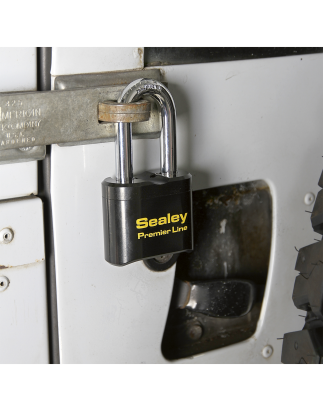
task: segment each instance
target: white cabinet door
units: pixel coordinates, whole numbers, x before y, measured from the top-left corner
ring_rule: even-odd
[[[192,173],[194,190],[261,179],[266,181],[270,188],[273,200],[273,227],[270,263],[266,291],[257,330],[253,337],[243,342],[180,361],[191,363],[280,363],[282,341],[276,340],[286,332],[302,329],[303,321],[293,304],[291,297],[295,276],[294,267],[297,254],[293,246],[301,247],[314,241],[313,235],[304,199],[305,193],[318,191],[317,182],[321,169],[323,116],[322,88],[323,54],[290,57],[162,67],[177,108],[178,167]],[[101,197],[101,180],[114,174],[114,143],[107,143],[70,147],[52,146],[52,196],[58,301],[60,356],[62,363],[167,363],[161,352],[161,343],[173,287],[174,267],[162,273],[151,273],[141,261],[118,269],[104,261]],[[134,168],[136,172],[159,167],[159,146],[157,140],[136,140],[134,144]],[[86,67],[87,54],[71,48],[67,52],[57,49],[53,54],[54,75],[81,71],[69,68],[74,56],[80,67]],[[114,71],[114,54],[119,56],[120,50],[105,49],[96,55],[92,50],[91,71]],[[268,345],[273,347],[273,355],[266,359],[261,352]],[[133,59],[132,66],[125,63],[117,69],[138,68],[137,60]]]
[[[49,354],[46,283],[44,244],[43,206],[41,200],[35,196],[37,192],[37,161],[21,163],[0,165],[0,310],[1,314],[0,363],[49,363]],[[36,76],[36,48],[0,48],[0,92],[23,91],[32,91],[37,89]],[[8,242],[4,237],[6,233],[5,229],[9,229],[13,236],[12,241]]]

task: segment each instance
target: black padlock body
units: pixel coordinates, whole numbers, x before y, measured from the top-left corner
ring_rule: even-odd
[[[191,174],[177,171],[177,176],[172,178],[165,177],[156,171],[142,173],[134,178],[132,184],[118,184],[115,179],[107,178],[102,183],[105,260],[114,265],[121,266],[137,261],[165,254],[177,253],[193,249],[192,193],[191,182]]]

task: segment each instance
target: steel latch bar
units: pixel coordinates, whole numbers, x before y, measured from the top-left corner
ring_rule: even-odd
[[[42,92],[8,93],[0,93],[0,150],[4,150],[53,144],[76,144],[80,142],[107,140],[114,141],[116,134],[116,125],[98,121],[98,104],[110,100],[116,100],[125,86],[108,86],[103,87],[73,90],[65,90]],[[149,120],[134,125],[134,135],[146,138],[158,138],[161,127],[159,114],[156,106],[152,104],[151,116]]]

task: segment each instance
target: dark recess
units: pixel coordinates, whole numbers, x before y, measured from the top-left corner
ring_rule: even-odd
[[[60,363],[59,356],[58,326],[57,311],[56,279],[55,270],[55,261],[52,216],[50,179],[51,163],[51,147],[49,144],[46,148],[46,155],[44,160],[38,162],[38,197],[40,197],[43,203],[44,220],[45,242],[46,269],[47,281],[48,318],[49,329],[50,355],[50,363],[56,364]],[[39,47],[37,50],[37,91],[45,91],[51,89],[51,77],[50,73],[51,63],[51,47]]]
[[[239,60],[266,58],[290,56],[317,53],[323,53],[323,47],[144,47],[144,63],[145,67],[170,65],[191,64]]]
[[[250,281],[255,284],[254,304],[249,313],[240,317],[224,318],[217,318],[187,309],[174,308],[173,301],[177,299],[175,286],[173,294],[162,343],[162,352],[167,359],[172,360],[195,355],[242,341],[251,337],[255,332],[260,313],[267,277],[270,254],[272,226],[272,201],[269,188],[263,180],[206,189],[193,192],[194,251],[190,253],[180,253],[177,263],[175,277],[182,281],[206,283],[218,280],[241,280]],[[212,311],[212,295],[209,294],[210,299],[208,312]],[[214,294],[215,301],[219,301],[219,294]]]

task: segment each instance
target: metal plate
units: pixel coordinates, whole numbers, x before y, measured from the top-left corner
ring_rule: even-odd
[[[43,160],[46,154],[46,146],[34,146],[36,147],[31,147],[26,150],[24,149],[12,149],[4,150],[0,152],[0,165],[5,164],[24,162],[31,161],[39,160]]]
[[[69,90],[93,87],[120,86],[124,87],[131,82],[139,78],[147,78],[154,79],[159,81],[163,80],[160,69],[147,69],[143,70],[137,70],[121,71],[101,73],[92,73],[56,76],[54,83],[54,90]],[[146,99],[150,101],[152,110],[150,118],[150,123],[141,123],[141,127],[137,124],[133,124],[133,139],[156,138],[160,138],[160,133],[161,125],[158,108],[156,102],[147,96]],[[100,143],[114,141],[114,138],[108,137],[107,138],[82,141],[77,141],[58,144],[61,146],[69,146]],[[151,123],[157,121],[156,116],[158,111],[158,115],[159,127],[156,124],[157,132],[152,130],[148,132]],[[145,125],[147,133],[140,129]],[[167,83],[163,82],[166,85],[167,87]]]
[[[116,124],[98,123],[98,103],[117,99],[124,86],[103,87],[65,91],[58,91],[5,94],[0,94],[0,150],[58,143],[67,143],[71,145],[81,141],[95,140],[95,142],[104,141],[114,141],[116,134]],[[152,110],[150,121],[135,124],[132,131],[136,135],[144,135],[149,138],[158,137],[161,128],[159,113],[155,104]]]
[[[154,79],[158,81],[163,81],[160,69],[146,69],[144,70],[138,70],[120,71],[101,73],[94,73],[56,76],[54,86],[54,90],[69,90],[79,88],[98,87],[115,85],[121,85],[125,86],[131,82],[139,78],[147,78]]]
[[[0,72],[0,92],[10,92],[19,91],[19,92],[36,90],[37,85],[36,82],[37,67],[36,48],[31,47],[29,48],[1,48],[0,53],[0,59],[1,63]],[[1,152],[0,153],[0,165],[22,162],[27,162],[44,159],[45,153],[45,147],[35,147],[31,150],[25,151],[23,152],[18,149],[11,149]],[[5,180],[11,179],[9,169],[6,173],[3,168],[1,172],[6,174]],[[0,198],[6,198],[4,192],[0,189],[1,193]],[[11,186],[17,188],[17,182]],[[32,191],[27,192],[29,195]],[[24,173],[24,177],[26,177],[26,173]],[[22,183],[20,179],[19,185]]]

